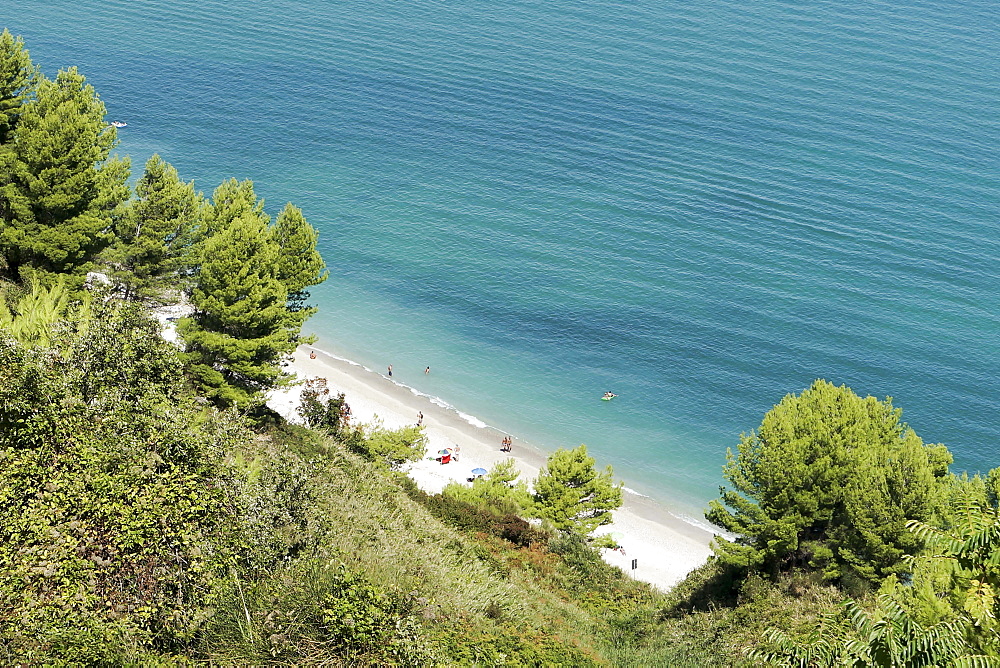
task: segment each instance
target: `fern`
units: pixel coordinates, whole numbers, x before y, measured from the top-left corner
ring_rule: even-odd
[[[32,285],[30,292],[15,301],[12,307],[0,299],[0,327],[4,328],[17,340],[28,345],[47,345],[50,339],[51,327],[65,315],[69,305],[70,293],[66,286],[64,277],[60,276],[49,288],[36,283]]]

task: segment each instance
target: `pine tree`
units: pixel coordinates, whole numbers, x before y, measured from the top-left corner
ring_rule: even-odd
[[[588,456],[585,444],[573,450],[560,449],[550,456],[534,482],[536,512],[538,516],[548,520],[558,529],[587,535],[598,527],[611,522],[611,512],[622,505],[622,483],[614,484],[611,466],[600,472],[596,471],[594,458]]]
[[[259,399],[262,392],[284,382],[280,364],[299,344],[312,340],[301,336],[301,326],[316,309],[303,307],[304,288],[325,279],[322,260],[316,249],[317,234],[295,206],[288,204],[274,227],[263,209],[263,201],[257,199],[252,182],[229,179],[217,188],[203,218],[206,240],[200,243],[196,254],[201,259],[192,294],[194,317],[182,323],[179,329],[186,342],[191,373],[196,377],[206,393],[222,404],[250,405]]]
[[[903,569],[903,555],[915,553],[918,543],[905,527],[909,519],[927,519],[943,501],[937,480],[946,474],[950,456],[942,446],[928,446],[901,421],[901,411],[893,407],[891,401],[860,397],[846,387],[819,380],[799,396],[788,395],[766,415],[758,431],[742,435],[737,454],[729,452],[723,474],[734,489],[723,489],[722,498],[711,502],[706,518],[737,537],[733,541],[717,538],[712,547],[720,561],[741,568],[762,567],[772,573],[792,567],[808,565],[834,580],[850,573],[872,581]]]
[[[181,320],[179,330],[186,343],[189,369],[208,395],[222,404],[251,405],[261,392],[280,383],[284,376],[279,363],[296,348],[301,320],[289,312],[286,305],[287,290],[276,274],[278,247],[262,219],[250,210],[230,221],[227,227],[206,241],[203,249],[204,258],[191,298],[195,311],[193,318]]]
[[[247,216],[252,216],[265,225],[270,224],[270,218],[264,211],[264,201],[256,196],[252,181],[248,180],[240,182],[231,177],[219,185],[213,193],[212,202],[205,215],[205,236],[212,236],[226,229],[234,220]]]
[[[196,262],[194,252],[201,233],[200,224],[205,214],[206,204],[201,194],[196,192],[193,182],[184,183],[180,180],[176,169],[158,155],[154,155],[147,161],[143,175],[136,184],[135,196],[116,226],[117,244],[106,254],[114,268],[111,274],[122,287],[126,298],[159,296],[168,288],[180,285],[191,273]]]
[[[28,52],[24,47],[23,39],[13,37],[9,30],[5,29],[0,35],[0,147],[10,142],[12,133],[19,117],[22,106],[26,103],[37,84],[38,78],[37,68],[33,65]]]
[[[60,72],[55,80],[41,79],[36,96],[22,106],[8,146],[0,154],[0,219],[4,224],[0,237],[0,251],[10,277],[23,280],[33,273],[44,283],[52,273],[84,273],[90,261],[113,239],[108,231],[113,224],[116,211],[127,198],[128,162],[108,157],[116,142],[115,130],[104,123],[105,106],[75,67]]]
[[[316,308],[306,308],[305,303],[309,296],[306,288],[323,282],[328,276],[323,259],[316,248],[318,233],[306,220],[300,209],[288,203],[277,218],[272,232],[281,250],[278,260],[278,277],[284,284],[288,292],[289,310],[296,312],[303,312],[306,318],[315,312]]]

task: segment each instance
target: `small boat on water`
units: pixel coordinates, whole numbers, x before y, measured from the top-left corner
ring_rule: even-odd
[[[111,125],[117,128],[122,128],[127,126],[127,123],[122,121],[113,121],[112,120]]]

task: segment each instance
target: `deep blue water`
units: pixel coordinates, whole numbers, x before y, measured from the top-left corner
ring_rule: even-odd
[[[207,0],[80,2],[30,0],[4,9],[3,24],[25,37],[35,61],[49,74],[75,63],[101,93],[112,118],[127,120],[120,147],[138,169],[156,151],[208,193],[225,177],[251,178],[273,214],[291,199],[318,229],[332,278],[313,294],[323,311],[310,323],[326,348],[380,371],[392,362],[396,378],[547,449],[584,442],[632,486],[694,514],[716,491],[726,450],[787,392],[799,392],[819,376],[881,398],[889,394],[924,440],[948,444],[960,469],[982,472],[999,464],[1000,330],[1000,152],[1000,37],[994,2],[738,2],[731,0],[604,2],[279,1],[250,5]],[[597,400],[609,388],[621,395],[611,403]]]

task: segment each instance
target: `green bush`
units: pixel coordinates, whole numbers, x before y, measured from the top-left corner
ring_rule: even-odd
[[[352,451],[369,461],[393,470],[398,470],[402,464],[419,459],[426,449],[427,438],[422,429],[411,426],[392,430],[384,428],[380,423],[365,427],[357,427],[340,433],[342,442]]]
[[[330,590],[323,599],[323,628],[326,636],[335,646],[357,650],[368,651],[383,647],[395,629],[395,622],[398,612],[390,599],[362,577],[350,573],[342,563],[330,581]]]
[[[63,331],[59,349],[28,351],[9,340],[0,340],[0,573],[0,610],[0,637],[5,638],[7,650],[41,663],[68,659],[93,663],[118,662],[142,652],[170,654],[186,652],[204,624],[218,590],[216,577],[233,563],[234,554],[223,537],[232,519],[222,488],[226,472],[219,455],[246,433],[239,418],[230,414],[205,413],[172,399],[176,386],[168,372],[178,370],[173,350],[151,328],[127,326],[134,313],[112,309],[80,332]],[[129,351],[129,364],[115,365],[108,352],[116,348]]]
[[[805,566],[823,573],[827,580],[877,583],[890,574],[906,571],[906,556],[916,554],[922,545],[905,527],[909,520],[927,521],[939,514],[950,485],[943,481],[952,458],[945,446],[925,444],[901,419],[902,412],[888,399],[862,398],[846,387],[819,380],[799,395],[788,395],[765,415],[758,431],[742,435],[736,452],[728,451],[723,473],[733,488],[722,490],[722,497],[711,502],[705,517],[734,536],[732,540],[717,538],[712,545],[718,560],[749,570],[759,569],[771,575]]]
[[[408,494],[427,508],[434,516],[463,531],[475,533],[479,532],[499,537],[521,547],[529,547],[534,544],[546,542],[550,535],[534,527],[522,518],[510,513],[501,515],[443,494],[429,495],[416,488],[415,484],[403,483]]]
[[[507,626],[496,626],[492,628],[460,623],[437,628],[436,640],[441,644],[452,665],[499,666],[526,667],[531,666],[555,666],[578,667],[599,666],[604,663],[597,655],[593,655],[551,636]]]
[[[335,436],[349,427],[350,408],[346,401],[344,393],[330,394],[326,379],[320,378],[305,380],[303,388],[300,393],[300,403],[296,410],[307,426]]]
[[[566,565],[565,576],[561,584],[579,595],[598,594],[605,605],[623,592],[635,593],[641,591],[648,594],[648,586],[631,580],[619,569],[612,567],[602,560],[598,552],[588,544],[585,537],[574,533],[564,533],[548,541],[549,550],[561,557]]]
[[[485,476],[476,477],[470,485],[452,481],[442,490],[442,494],[500,515],[534,516],[534,505],[526,483],[518,479],[520,474],[513,459],[507,459],[497,463]]]

